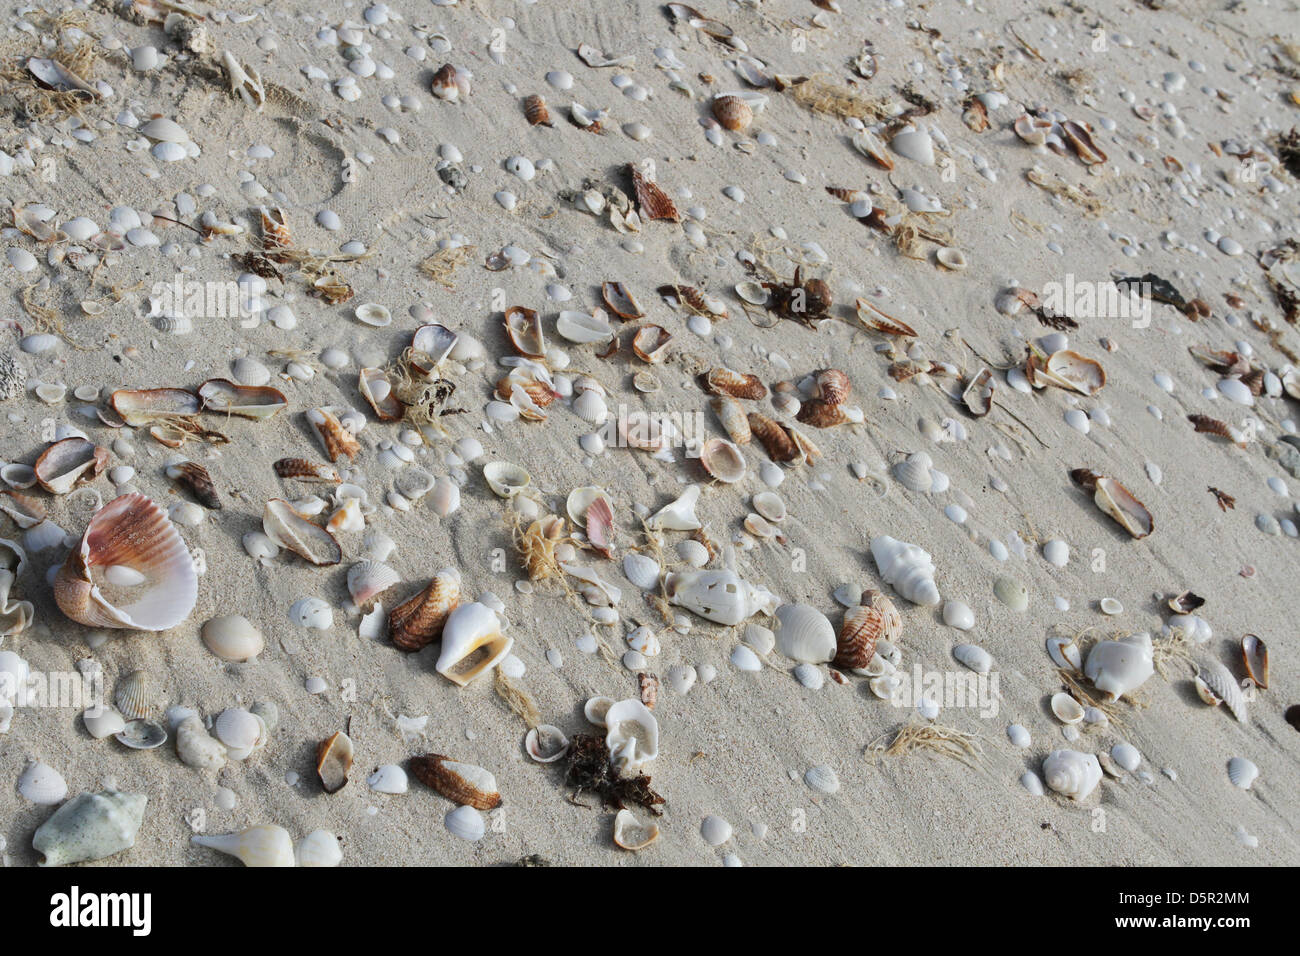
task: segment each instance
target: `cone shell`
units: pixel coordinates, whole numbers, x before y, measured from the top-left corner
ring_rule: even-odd
[[[667,220],[680,223],[681,217],[673,201],[660,187],[647,177],[636,164],[628,164],[628,170],[632,181],[637,202],[642,218],[649,220]]]
[[[318,776],[326,793],[335,794],[347,784],[354,759],[353,743],[345,733],[337,732],[318,746],[316,767]]]
[[[86,626],[161,631],[177,626],[187,617],[197,601],[197,576],[187,546],[161,508],[143,494],[133,493],[116,498],[93,515],[80,543],[70,554],[54,580],[55,601],[66,616]],[[108,567],[124,566],[144,576],[142,582],[129,588],[107,584],[104,577]]]
[[[47,447],[35,463],[34,468],[37,481],[44,490],[54,495],[65,495],[77,487],[93,480],[107,468],[109,454],[107,450],[84,438],[72,437],[54,443]]]
[[[724,95],[715,98],[712,105],[712,110],[715,117],[722,126],[731,131],[741,131],[745,129],[753,122],[753,111],[749,104],[741,97],[730,95]]]
[[[712,369],[705,375],[705,387],[708,392],[717,395],[727,395],[738,398],[754,400],[766,397],[767,389],[757,375],[740,373],[725,367],[720,366]]]
[[[460,575],[454,568],[446,568],[435,574],[427,587],[391,611],[388,618],[389,635],[395,646],[406,651],[417,651],[440,638],[448,616],[459,605],[460,591]]]
[[[793,461],[800,457],[801,452],[786,429],[771,418],[756,412],[751,412],[748,416],[748,421],[752,434],[764,448],[772,461],[780,463]]]
[[[422,782],[446,798],[460,805],[469,806],[481,811],[489,811],[501,805],[502,801],[494,775],[481,767],[458,762],[439,754],[428,754],[411,758],[410,767],[413,774]]]
[[[539,95],[535,94],[526,97],[523,102],[524,114],[530,125],[535,126],[541,125],[552,126],[549,110],[543,98]]]
[[[868,606],[859,606],[846,611],[837,641],[837,653],[833,661],[836,666],[854,670],[865,668],[875,654],[876,644],[885,632],[885,616],[876,608]]]
[[[327,530],[315,524],[282,499],[273,499],[265,505],[262,524],[264,533],[278,546],[290,550],[317,566],[338,564],[342,558],[342,550],[334,536]]]
[[[313,408],[306,412],[307,419],[321,443],[329,460],[336,463],[341,456],[346,456],[351,462],[360,453],[360,445],[356,438],[345,428],[329,408]]]

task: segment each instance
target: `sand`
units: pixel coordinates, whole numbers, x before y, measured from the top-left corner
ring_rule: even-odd
[[[265,749],[212,775],[180,764],[172,743],[145,753],[89,737],[76,707],[21,708],[0,743],[0,782],[40,759],[65,776],[71,794],[113,786],[150,797],[135,847],[103,861],[112,865],[222,865],[236,861],[190,843],[190,835],[278,824],[296,839],[323,827],[341,838],[344,865],[501,864],[535,854],[557,865],[1296,864],[1297,735],[1282,716],[1295,701],[1296,538],[1256,530],[1257,514],[1296,521],[1294,502],[1265,481],[1300,482],[1265,452],[1295,423],[1292,399],[1263,396],[1252,409],[1202,394],[1219,380],[1187,348],[1249,342],[1257,366],[1280,373],[1288,361],[1258,324],[1270,322],[1285,348],[1300,348],[1255,259],[1294,231],[1296,180],[1276,162],[1276,136],[1295,123],[1298,62],[1274,36],[1287,13],[1279,5],[1037,8],[1002,1],[934,8],[844,3],[842,14],[793,0],[700,7],[735,30],[773,74],[817,74],[843,84],[869,36],[879,70],[859,92],[906,108],[905,83],[937,107],[916,121],[938,134],[934,167],[895,154],[891,174],[852,148],[852,128],[773,89],[750,130],[705,139],[711,94],[747,88],[726,63],[737,55],[651,3],[389,3],[389,23],[363,27],[371,58],[396,74],[355,79],[362,97],[346,103],[329,82],[348,74],[338,43],[315,41],[318,29],[363,23],[361,4],[200,5],[214,47],[256,67],[270,93],[259,112],[228,94],[219,69],[178,50],[159,28],[92,7],[82,24],[103,51],[91,74],[114,93],[81,109],[94,142],[76,142],[56,115],[8,129],[0,147],[35,161],[0,179],[6,203],[50,205],[60,223],[126,206],[196,224],[205,210],[250,232],[201,243],[189,228],[153,220],[162,248],[127,246],[90,275],[10,229],[2,244],[37,255],[32,272],[0,264],[9,318],[35,331],[20,290],[53,308],[70,342],[31,355],[0,329],[28,379],[26,392],[4,403],[0,459],[33,463],[57,422],[74,425],[137,471],[129,484],[167,507],[186,499],[162,473],[172,454],[141,429],[116,432],[84,414],[73,388],[196,387],[247,354],[270,366],[290,406],[271,420],[219,422],[231,442],[179,449],[208,468],[226,506],[179,533],[205,559],[195,606],[184,623],[162,634],[117,632],[97,647],[56,608],[46,576],[67,549],[34,553],[14,592],[35,605],[35,624],[2,643],[44,673],[98,661],[110,692],[118,677],[142,668],[155,680],[159,707],[189,706],[209,720],[227,708],[275,702],[281,717]],[[844,583],[891,592],[869,556],[869,540],[885,533],[932,553],[940,592],[975,611],[969,634],[894,594],[904,619],[901,669],[964,675],[951,648],[968,641],[991,653],[1001,695],[995,711],[944,706],[936,723],[975,735],[980,756],[876,755],[870,745],[923,717],[875,697],[861,676],[806,689],[778,650],[753,674],[728,662],[744,631],[692,618],[689,633],[674,632],[614,563],[587,551],[580,560],[623,589],[617,627],[594,627],[589,608],[548,584],[522,590],[504,502],[487,489],[481,465],[499,459],[525,466],[547,512],[561,513],[571,488],[599,484],[615,502],[619,555],[645,542],[633,507],[656,509],[704,480],[698,514],[717,541],[737,540],[766,455],[753,443],[739,484],[713,483],[677,448],[669,462],[623,447],[590,458],[577,440],[594,429],[558,400],[545,421],[482,425],[507,345],[499,312],[515,303],[540,310],[553,341],[609,391],[608,406],[704,415],[707,437],[722,435],[693,373],[722,364],[777,384],[831,366],[847,372],[866,424],[810,429],[823,458],[784,471],[785,542],[736,549],[741,576],[841,622],[833,590]],[[259,564],[242,547],[268,499],[325,492],[280,481],[270,465],[286,455],[324,460],[303,412],[331,404],[366,412],[358,461],[338,463],[376,506],[366,525],[391,535],[404,598],[445,565],[459,568],[468,598],[490,591],[502,599],[525,689],[545,721],[570,734],[599,732],[582,717],[589,696],[636,697],[638,676],[619,662],[632,626],[650,625],[663,646],[644,669],[666,678],[658,696],[659,756],[645,768],[665,801],[658,842],[635,855],[611,844],[612,808],[569,799],[561,763],[535,764],[523,750],[526,727],[483,678],[460,690],[434,671],[437,646],[409,655],[359,634],[345,582],[365,535],[342,533],[343,563],[319,569],[286,552]],[[1187,588],[1203,596],[1213,638],[1193,651],[1243,677],[1237,639],[1260,634],[1272,650],[1271,680],[1242,724],[1197,699],[1188,662],[1174,661],[1071,744],[1047,704],[1063,684],[1043,646],[1049,634],[1163,635],[1166,597]],[[486,457],[467,466],[459,511],[440,519],[425,500],[403,514],[383,505],[397,472],[381,464],[379,442],[398,442],[402,427],[379,422],[356,390],[358,366],[392,363],[411,339],[414,303],[486,345],[487,365],[458,372],[445,441],[415,450],[420,466],[443,476],[452,439],[478,437]],[[1144,329],[1126,319],[1078,315],[1069,345],[1106,368],[1097,396],[1009,388],[1004,372],[1047,327],[995,310],[1001,290],[1149,272],[1211,306],[1199,323],[1157,302]],[[188,336],[163,333],[146,314],[154,282],[230,282],[242,271],[228,256],[255,248],[262,204],[284,208],[296,245],[333,253],[347,240],[364,242],[366,258],[337,268],[357,294],[343,306],[312,299],[291,268],[264,298],[293,309],[296,329],[201,316]],[[633,390],[630,340],[612,360],[553,335],[560,308],[591,310],[603,281],[623,281],[674,341],[654,395]],[[365,779],[377,767],[431,751],[490,769],[505,800],[479,842],[457,840],[442,824],[453,805],[412,778],[407,794],[372,793]],[[630,237],[560,197],[590,179],[629,188],[621,168],[647,158],[681,211],[701,206],[699,246],[674,222],[650,221]],[[925,355],[968,376],[994,366],[998,408],[976,420],[955,400],[961,377],[893,382],[881,345],[906,346],[856,325],[852,300],[861,295],[914,328]],[[966,256],[964,272],[938,269],[930,242],[909,259],[826,188],[863,190],[891,212],[901,208],[896,188],[916,187],[952,212],[927,222]],[[819,328],[744,310],[732,287],[749,278],[736,253],[748,248],[786,280],[797,265],[830,283],[836,304]],[[1030,794],[1018,781],[1056,748],[1103,754],[1122,741],[1139,749],[1142,763],[1079,800]],[[1031,148],[1011,128],[1024,107],[1044,107],[1088,123],[1109,159],[1092,173],[1075,155]],[[1066,473],[1082,466],[1119,478],[1152,512],[1156,531],[1136,541],[1098,511]],[[196,158],[157,162],[115,118],[123,110],[176,119],[202,150]],[[228,612],[247,616],[268,640],[256,662],[222,663],[198,639],[202,622]],[[52,813],[0,785],[0,830],[7,865],[33,865],[32,833]],[[654,290],[665,283],[694,284],[725,301],[730,316],[701,337]],[[921,450],[952,480],[941,495],[856,477],[855,462],[876,473]],[[351,783],[328,796],[314,777],[316,743],[346,728],[357,750]],[[40,494],[58,526],[75,536],[115,488],[105,476],[65,498]],[[1005,92],[985,132],[969,129],[948,71],[958,63],[969,93]],[[1259,424],[1244,450],[1191,430],[1189,413]],[[474,248],[444,285],[419,270],[439,241],[458,236]],[[51,33],[33,13],[5,27],[4,54],[31,57]],[[433,98],[429,79],[444,61],[473,70],[471,92],[456,104]],[[1096,196],[1095,215],[1026,181],[1032,166]],[[334,626],[322,632],[291,623],[289,606],[309,595],[334,605]],[[527,267],[491,272],[482,263],[509,243],[554,266],[555,279]],[[442,143],[459,148],[466,188],[452,195],[434,170]],[[718,676],[679,695],[665,685],[670,667],[710,665]],[[1006,608],[991,589],[1003,574],[1028,585],[1028,611]],[[152,44],[174,58],[154,71],[134,71],[122,49]],[[610,110],[601,136],[569,123],[571,102]],[[1252,181],[1214,144],[1230,139],[1258,152]],[[582,42],[636,64],[595,70],[573,54]],[[1237,755],[1259,766],[1252,790],[1234,788],[1224,768]],[[555,126],[528,127],[520,100],[543,94]],[[352,308],[371,301],[392,310],[389,328],[361,325]],[[731,823],[732,838],[713,848],[700,835],[709,814]],[[834,794],[810,789],[804,773],[827,764],[839,779]],[[47,407],[31,391],[37,381],[68,385],[67,402]],[[683,61],[678,92],[652,52],[663,45]],[[1048,565],[1039,546],[1053,537],[1070,543],[1067,567]],[[1000,562],[987,546],[1016,532],[1029,548]],[[966,439],[932,442],[922,427],[951,418]],[[503,168],[513,154],[543,165],[530,183]],[[644,102],[619,94],[618,73],[653,91]],[[1069,408],[1094,413],[1086,436],[1064,422]],[[1224,255],[1205,230],[1235,238],[1246,254]],[[429,717],[422,735],[402,737],[400,717]],[[584,654],[577,639],[594,631],[611,653]],[[282,376],[290,359],[315,368],[310,382]],[[414,97],[420,110],[390,111],[386,95]],[[1207,486],[1235,495],[1236,509],[1221,512]],[[351,356],[337,371],[319,358],[331,346]],[[572,73],[571,92],[547,85],[550,70]],[[1007,740],[1013,722],[1031,732],[1028,749]],[[1161,119],[1163,103],[1176,105],[1181,137]],[[620,128],[637,121],[653,132],[639,143]],[[337,233],[316,224],[322,208],[339,215]],[[83,316],[80,300],[104,302],[103,316]],[[791,422],[766,399],[746,406]],[[964,526],[943,515],[953,503],[969,512]],[[1116,617],[1097,610],[1104,596],[1123,603]],[[573,293],[568,303],[547,299],[552,283]],[[446,35],[451,53],[430,49],[431,33]],[[493,198],[501,189],[518,196],[512,212]],[[1124,91],[1157,116],[1135,116]]]

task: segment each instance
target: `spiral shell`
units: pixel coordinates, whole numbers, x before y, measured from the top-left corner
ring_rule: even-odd
[[[934,581],[935,568],[930,555],[918,546],[899,541],[888,536],[878,536],[871,541],[871,553],[883,580],[894,587],[897,592],[912,603],[932,606],[940,604],[940,596]]]
[[[1096,755],[1070,750],[1057,750],[1051,752],[1044,760],[1042,768],[1043,779],[1051,789],[1074,800],[1083,800],[1095,789],[1102,777],[1102,770]]]
[[[553,126],[548,108],[544,100],[540,95],[533,94],[526,97],[523,102],[524,115],[531,126],[545,125],[549,127]]]

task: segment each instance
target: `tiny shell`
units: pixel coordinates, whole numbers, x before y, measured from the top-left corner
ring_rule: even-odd
[[[993,660],[990,654],[984,649],[972,644],[958,644],[952,651],[953,657],[960,663],[979,674],[988,674],[992,667]]]
[[[1250,790],[1259,773],[1258,767],[1248,759],[1240,757],[1233,757],[1228,761],[1227,770],[1230,781],[1236,786],[1244,790]]]
[[[317,752],[316,770],[325,792],[331,794],[338,792],[347,784],[353,762],[354,752],[352,740],[340,730],[319,745]]]
[[[660,828],[653,822],[641,823],[632,812],[626,809],[622,809],[616,814],[613,825],[613,840],[620,848],[631,851],[639,851],[651,845],[660,836]]]
[[[1083,705],[1068,693],[1061,692],[1052,696],[1050,704],[1053,713],[1063,724],[1072,725],[1082,722],[1085,713]]]
[[[525,748],[530,758],[539,763],[549,763],[557,761],[567,754],[570,746],[568,739],[559,728],[552,725],[540,725],[529,730],[525,739]]]

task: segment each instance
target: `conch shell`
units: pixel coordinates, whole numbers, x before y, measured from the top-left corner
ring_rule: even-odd
[[[888,536],[878,536],[871,541],[871,552],[882,578],[907,600],[919,605],[934,606],[940,604],[940,595],[934,580],[935,567],[930,555],[917,545],[905,543]]]
[[[773,614],[781,601],[765,588],[746,582],[732,569],[686,571],[670,573],[665,577],[665,593],[668,601],[675,606],[683,607],[708,620],[721,624],[735,626],[761,610],[765,614]]]
[[[116,497],[93,516],[78,546],[71,552],[55,578],[54,591],[57,604],[66,616],[87,626],[164,632],[184,621],[196,603],[198,583],[193,561],[179,533],[158,505],[139,492]]]
[[[1115,641],[1104,641],[1092,646],[1084,665],[1084,673],[1097,689],[1109,695],[1111,700],[1116,700],[1136,689],[1150,677],[1154,670],[1151,639],[1148,633],[1143,632]]]
[[[447,617],[442,634],[442,647],[435,669],[441,674],[460,686],[465,686],[478,676],[491,669],[507,655],[513,645],[513,639],[502,634],[500,621],[492,609],[479,602],[459,606]]]

